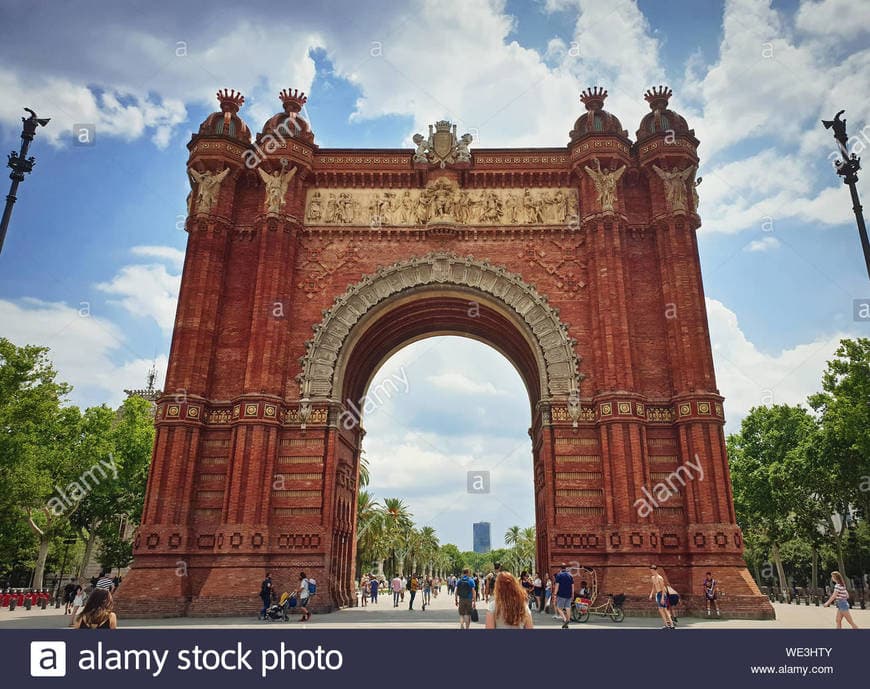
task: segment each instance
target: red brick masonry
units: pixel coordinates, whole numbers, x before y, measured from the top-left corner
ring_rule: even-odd
[[[318,580],[317,609],[354,605],[356,483],[361,429],[341,423],[342,414],[363,395],[375,368],[401,344],[434,333],[462,333],[489,342],[512,359],[530,390],[539,569],[570,560],[597,569],[601,592],[627,593],[629,610],[647,605],[649,562],[658,562],[692,608],[702,609],[702,582],[708,569],[721,581],[723,614],[771,618],[774,611],[744,568],[741,531],[736,523],[723,432],[723,401],[716,386],[699,264],[692,178],[689,173],[673,198],[655,169],[680,171],[697,165],[697,141],[680,116],[667,109],[667,91],[647,93],[651,108],[633,143],[614,116],[601,109],[605,94],[590,91],[566,148],[471,150],[471,160],[422,162],[411,149],[341,150],[318,148],[306,123],[295,115],[302,95],[284,93],[285,111],[270,120],[254,143],[237,114],[240,98],[223,94],[222,111],[211,116],[191,140],[189,166],[199,172],[229,170],[211,207],[194,190],[186,226],[189,237],[164,395],[158,402],[156,437],[142,524],[135,539],[135,565],[119,591],[117,606],[127,616],[254,614],[263,573],[271,569],[277,590],[289,589],[302,568]],[[418,194],[442,180],[454,206],[439,218],[402,220],[401,209],[387,217],[358,203],[351,222],[327,220],[329,195]],[[552,204],[540,215],[506,201],[496,219],[477,220],[457,198],[483,199],[488,190],[521,199],[527,187],[534,198],[577,195],[564,215]],[[339,339],[325,325],[318,344],[308,349],[327,310],[347,289],[354,316]],[[676,493],[655,504],[638,502],[687,462],[700,462],[704,479],[695,472]],[[601,200],[591,172],[626,166],[617,183],[612,211]],[[279,204],[269,208],[261,172],[284,173],[296,167]],[[416,266],[419,258],[431,279],[401,284],[377,271],[393,264]],[[578,375],[549,356],[560,344],[577,354]],[[553,308],[551,320],[529,325],[546,306],[529,307],[539,298]],[[296,122],[294,137],[272,136],[281,122]],[[324,393],[313,382],[325,369],[335,385]],[[321,214],[305,203],[320,190]],[[579,395],[567,395],[566,381],[579,386]],[[565,332],[547,328],[555,318]]]

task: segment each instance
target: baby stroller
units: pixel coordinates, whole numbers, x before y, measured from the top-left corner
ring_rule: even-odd
[[[296,598],[285,592],[281,596],[278,603],[272,604],[267,610],[264,619],[265,621],[279,620],[288,621],[288,615],[290,608],[295,607],[296,603]]]

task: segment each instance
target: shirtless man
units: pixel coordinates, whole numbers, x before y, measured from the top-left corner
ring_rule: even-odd
[[[674,628],[669,609],[667,583],[663,575],[658,572],[655,563],[650,566],[651,583],[652,587],[649,597],[651,601],[655,598],[656,605],[659,613],[665,625],[663,628],[673,629]]]

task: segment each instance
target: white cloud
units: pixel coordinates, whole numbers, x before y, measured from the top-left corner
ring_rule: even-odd
[[[448,391],[455,392],[462,394],[479,395],[495,395],[504,394],[492,382],[475,380],[461,373],[453,371],[449,371],[427,377],[427,381],[437,388]]]
[[[776,249],[781,246],[781,242],[776,237],[766,237],[759,240],[753,240],[743,248],[748,252],[764,252]]]
[[[811,341],[774,353],[765,353],[749,340],[741,329],[736,314],[718,300],[707,298],[706,302],[718,383],[721,393],[725,398],[728,432],[737,431],[741,420],[752,407],[767,404],[806,404],[807,396],[819,390],[822,373],[842,338],[849,336],[844,333],[820,336]]]
[[[128,311],[136,316],[153,318],[165,333],[171,332],[173,326],[180,282],[180,275],[169,273],[164,265],[155,264],[151,265],[131,265],[123,266],[110,281],[96,284],[97,288],[105,293],[121,298],[112,301],[119,304]]]
[[[89,308],[83,304],[78,308],[62,303],[27,298],[16,301],[0,300],[0,321],[4,324],[3,335],[19,346],[29,344],[50,347],[49,357],[58,371],[58,379],[73,385],[70,400],[83,406],[105,403],[117,406],[124,398],[123,390],[144,387],[146,380],[146,374],[152,363],[156,363],[161,378],[166,369],[166,356],[161,356],[154,360],[137,355],[119,327],[107,319],[92,315]],[[119,357],[133,355],[121,364],[115,363]]]
[[[168,246],[139,245],[131,248],[130,250],[133,255],[164,260],[179,268],[183,266],[185,253],[183,250]]]
[[[827,38],[834,41],[855,39],[870,32],[870,22],[868,24],[867,5],[865,0],[805,0],[798,9],[795,19],[796,26],[801,30],[808,33]]]

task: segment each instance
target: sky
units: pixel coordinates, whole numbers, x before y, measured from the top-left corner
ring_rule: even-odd
[[[241,90],[247,100],[241,114],[254,132],[279,109],[278,90],[298,87],[311,96],[305,111],[321,147],[411,147],[412,134],[446,118],[475,135],[474,146],[565,146],[572,123],[583,110],[577,95],[588,85],[608,88],[606,109],[618,116],[632,137],[648,107],[641,96],[653,84],[667,84],[675,91],[670,106],[685,116],[701,143],[699,244],[719,388],[726,398],[727,430],[733,432],[752,405],[801,402],[818,388],[822,371],[841,337],[870,336],[870,323],[854,319],[854,302],[870,295],[847,190],[833,172],[833,138],[819,123],[845,108],[852,148],[859,156],[870,141],[870,5],[864,0],[714,1],[590,0],[355,2],[116,2],[42,3],[5,0],[0,8],[0,27],[17,27],[0,44],[0,144],[17,150],[23,106],[52,119],[31,148],[37,166],[21,187],[0,264],[0,334],[16,342],[47,345],[63,379],[73,384],[72,403],[118,405],[126,388],[143,386],[151,363],[164,375],[185,246],[186,144],[202,120],[217,108],[213,93],[224,86]],[[389,377],[408,364],[409,392],[370,414],[366,444],[376,496],[404,496],[419,522],[435,525],[444,541],[471,548],[471,521],[490,520],[496,545],[507,526],[533,523],[528,401],[518,375],[507,361],[488,346],[459,338],[432,338],[402,349],[378,373]],[[492,495],[458,504],[468,468],[494,467]],[[74,124],[95,127],[89,146],[73,140]],[[869,199],[865,173],[857,188]]]

